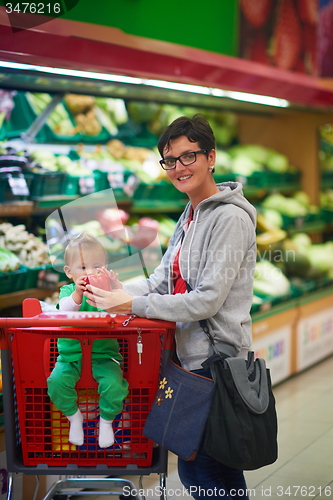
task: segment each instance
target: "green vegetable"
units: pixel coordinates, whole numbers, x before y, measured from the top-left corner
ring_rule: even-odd
[[[256,266],[254,276],[254,285],[253,289],[254,293],[276,296],[281,296],[289,293],[290,289],[290,283],[288,279],[280,269],[268,261],[264,259],[256,263]]]
[[[263,168],[261,164],[248,157],[244,155],[239,155],[235,157],[232,163],[232,172],[236,173],[237,174],[242,175],[247,177],[252,175],[254,172],[258,171],[263,170]]]
[[[299,202],[299,203],[305,207],[310,207],[310,198],[307,193],[306,193],[303,191],[298,191],[293,194],[293,198]]]
[[[281,194],[277,193],[266,197],[262,204],[263,207],[268,209],[268,208],[277,210],[282,214],[286,215],[290,217],[296,217],[303,216],[307,214],[307,209],[295,199],[286,197]]]
[[[2,272],[13,271],[19,268],[20,266],[20,262],[17,256],[12,252],[4,248],[0,247],[0,271]]]
[[[277,152],[273,150],[268,150],[268,156],[266,161],[266,165],[269,170],[276,173],[285,173],[288,169],[288,158],[284,155]]]
[[[276,210],[271,208],[268,208],[263,210],[263,215],[266,221],[270,223],[273,226],[277,228],[282,228],[283,224],[283,217],[282,217],[280,212]]]

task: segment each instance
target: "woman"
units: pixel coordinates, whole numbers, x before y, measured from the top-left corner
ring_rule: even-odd
[[[206,318],[215,341],[222,349],[235,347],[237,355],[246,355],[251,343],[251,312],[253,276],[256,257],[256,247],[255,232],[256,214],[254,207],[243,197],[241,184],[232,182],[216,185],[212,176],[216,155],[214,134],[206,119],[198,114],[192,118],[180,117],[169,125],[159,139],[158,148],[162,158],[160,162],[176,189],[188,195],[189,202],[179,220],[161,263],[149,278],[113,292],[105,292],[89,285],[86,294],[88,303],[113,313],[132,313],[142,317],[176,321],[176,338],[177,354],[181,364],[185,369],[206,375],[200,364],[210,355],[209,342],[198,322]],[[189,462],[178,459],[178,470],[181,481],[187,488],[194,487],[201,488],[199,499],[213,499],[221,497],[221,489],[225,492],[223,498],[228,499],[246,498],[246,485],[242,471],[227,468],[207,455],[202,444],[195,461]],[[186,282],[190,285],[191,291],[186,293]]]

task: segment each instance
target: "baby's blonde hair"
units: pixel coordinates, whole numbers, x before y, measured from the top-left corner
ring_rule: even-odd
[[[107,262],[107,253],[103,245],[95,238],[87,233],[82,233],[77,236],[70,239],[65,249],[64,258],[65,265],[69,265],[78,252],[80,259],[80,254],[91,250],[95,251],[98,249],[104,253],[105,257],[105,262]]]

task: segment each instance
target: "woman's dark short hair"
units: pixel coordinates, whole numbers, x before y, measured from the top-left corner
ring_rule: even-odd
[[[158,149],[161,156],[163,159],[163,154],[165,147],[170,147],[170,141],[182,136],[186,136],[190,142],[198,143],[200,149],[205,149],[208,151],[215,148],[215,137],[212,129],[204,115],[196,114],[192,118],[184,116],[182,116],[173,121],[164,131],[160,137],[158,143]]]

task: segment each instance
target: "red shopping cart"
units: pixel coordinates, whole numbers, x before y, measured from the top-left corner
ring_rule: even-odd
[[[42,313],[39,302],[35,299],[26,299],[23,304],[23,318],[0,318],[4,413],[7,465],[9,475],[8,500],[12,494],[13,473],[80,476],[57,481],[43,499],[48,500],[70,488],[77,490],[81,488],[107,489],[106,493],[121,496],[125,484],[131,491],[137,491],[132,482],[118,476],[160,474],[160,497],[164,499],[167,468],[167,452],[164,448],[157,446],[142,434],[143,427],[156,393],[160,372],[173,347],[174,323],[106,313]],[[129,394],[124,403],[123,411],[114,420],[115,443],[109,448],[101,449],[98,445],[98,431],[99,417],[97,384],[91,373],[91,351],[94,339],[111,337],[117,339],[124,360],[123,373],[129,384]],[[75,446],[68,442],[68,420],[55,407],[47,394],[47,380],[57,359],[57,340],[61,337],[78,339],[82,347],[82,375],[76,387],[79,407],[83,414],[85,439],[83,446]],[[142,499],[138,493],[127,498]],[[87,477],[96,475],[105,477],[101,478]]]

